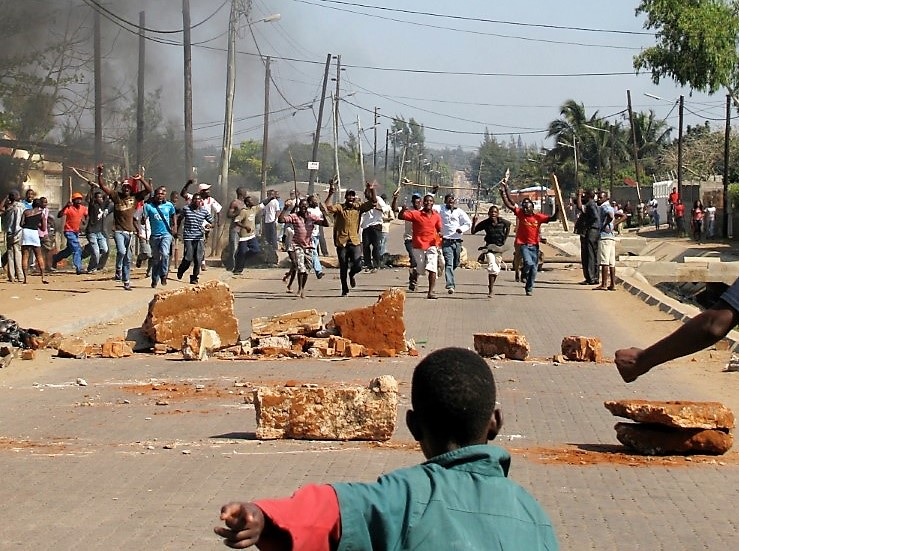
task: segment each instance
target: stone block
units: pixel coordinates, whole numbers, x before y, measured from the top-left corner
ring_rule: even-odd
[[[257,424],[256,436],[260,439],[273,439],[284,438],[318,440],[362,440],[385,441],[391,439],[397,420],[398,384],[394,377],[386,375],[373,379],[367,387],[353,385],[288,387],[260,387],[255,389],[253,401],[255,407]]]
[[[663,401],[631,400],[605,401],[604,406],[614,415],[643,423],[656,424],[678,428],[721,429],[728,430],[734,427],[734,414],[730,409],[718,402]]]
[[[514,329],[505,329],[501,331],[492,333],[476,333],[473,335],[475,352],[484,357],[490,357],[503,354],[506,358],[518,360],[526,360],[530,353],[530,348],[526,337]]]
[[[255,339],[257,348],[268,348],[291,349],[292,345],[290,338],[283,335],[277,336],[264,336]]]
[[[617,438],[622,444],[640,453],[647,455],[680,455],[693,454],[722,455],[732,447],[733,438],[726,430],[691,428],[686,429],[672,428],[662,425],[631,423],[617,423],[615,427]]]
[[[189,334],[184,337],[181,352],[185,360],[204,361],[216,350],[221,347],[221,341],[218,333],[210,329],[199,327],[194,327]]]
[[[57,346],[57,356],[67,358],[86,358],[86,347],[88,346],[85,340],[79,337],[63,337]]]
[[[200,285],[183,287],[170,291],[157,293],[149,304],[147,315],[142,327],[143,332],[156,344],[166,344],[170,350],[180,350],[183,345],[183,338],[196,327],[203,327],[215,331],[223,344],[235,344],[239,337],[239,325],[233,309],[234,298],[229,286],[219,281],[213,280]]]
[[[256,339],[267,336],[298,335],[312,335],[323,328],[323,314],[314,309],[309,309],[276,316],[253,318],[251,322],[251,338]]]
[[[603,353],[602,344],[599,338],[594,337],[574,336],[568,336],[563,338],[561,345],[561,349],[562,355],[566,357],[568,361],[599,362],[603,362]]]
[[[335,313],[332,319],[332,324],[337,327],[341,336],[372,350],[391,349],[398,351],[405,351],[405,329],[403,313],[406,292],[401,289],[395,288],[384,291],[380,296],[376,304],[366,307]]]
[[[344,356],[353,358],[358,357],[363,357],[367,356],[367,352],[365,347],[359,344],[351,342],[347,345],[344,351]]]
[[[122,338],[117,338],[109,339],[102,344],[101,357],[106,358],[118,358],[131,356],[133,352],[132,348],[132,344],[126,341]]]

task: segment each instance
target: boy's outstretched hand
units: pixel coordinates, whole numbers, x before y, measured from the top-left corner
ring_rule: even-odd
[[[265,517],[260,507],[252,503],[231,502],[223,506],[221,510],[220,518],[226,525],[214,527],[214,532],[224,539],[224,544],[230,548],[241,549],[251,547],[257,543],[265,527]]]

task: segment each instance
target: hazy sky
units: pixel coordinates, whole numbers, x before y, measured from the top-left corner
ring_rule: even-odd
[[[342,69],[340,120],[346,132],[355,133],[358,114],[363,128],[373,125],[373,107],[380,107],[379,148],[383,147],[390,117],[414,118],[426,127],[427,146],[477,148],[486,129],[503,141],[519,135],[524,143],[552,147],[544,138],[546,125],[558,116],[559,105],[571,98],[584,104],[588,113],[618,119],[626,108],[626,90],[630,90],[634,110],[652,109],[672,126],[677,127],[676,98],[686,96],[685,124],[701,124],[708,118],[714,128],[723,128],[725,93],[692,95],[670,82],[653,85],[648,74],[634,75],[632,56],[655,40],[643,30],[643,17],[634,17],[635,0],[551,2],[520,0],[437,2],[412,0],[356,1],[294,0],[253,0],[250,20],[255,21],[279,12],[281,20],[243,25],[238,42],[238,84],[235,109],[235,144],[244,139],[261,139],[265,73],[258,52],[273,57],[270,102],[270,139],[277,142],[296,138],[307,142],[316,125],[315,111],[306,106],[318,101],[327,54],[341,55]],[[220,144],[224,117],[226,31],[230,4],[227,0],[192,0],[193,43],[194,98],[194,124],[197,147]],[[147,91],[163,85],[166,112],[182,125],[182,46],[147,42]],[[146,9],[146,28],[165,31],[181,28],[181,0],[107,1],[102,5],[121,18],[138,23],[138,10]],[[105,18],[105,37],[113,56],[122,55],[126,62],[119,66],[112,59],[108,69],[133,77],[137,37]],[[331,101],[326,100],[322,141],[331,141]],[[158,40],[181,42],[181,34],[149,33]],[[372,149],[373,130],[366,130],[364,149]],[[329,78],[334,78],[336,69],[333,60]],[[665,99],[648,98],[645,92]]]

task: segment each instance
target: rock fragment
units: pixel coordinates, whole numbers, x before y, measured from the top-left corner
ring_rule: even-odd
[[[614,415],[643,423],[657,424],[679,428],[722,429],[728,430],[734,428],[734,414],[730,409],[718,402],[666,401],[626,400],[604,402],[604,406]]]
[[[394,377],[386,375],[373,379],[367,387],[351,385],[325,386],[310,385],[291,387],[260,387],[254,390],[253,402],[255,407],[257,424],[256,436],[260,439],[275,439],[282,438],[324,440],[362,440],[385,441],[391,438],[397,420],[398,384]]]
[[[368,307],[349,310],[333,314],[331,325],[336,326],[341,336],[372,351],[390,349],[400,352],[406,351],[405,338],[404,311],[405,290],[394,288],[385,291],[381,294],[376,304]]]
[[[213,280],[200,285],[184,287],[170,291],[157,293],[149,304],[148,311],[142,330],[156,344],[166,344],[169,349],[180,350],[183,344],[183,337],[191,332],[194,327],[202,327],[210,329],[217,333],[222,343],[232,344],[237,342],[239,337],[239,325],[233,309],[234,297],[229,287],[222,282]]]
[[[501,354],[506,358],[523,361],[528,358],[530,352],[530,348],[526,337],[514,329],[503,329],[502,331],[491,333],[476,333],[473,335],[475,351],[483,357],[493,357]]]
[[[595,337],[575,336],[568,336],[563,338],[561,345],[561,349],[562,355],[566,357],[568,361],[595,362],[599,363],[603,361],[603,353],[602,344],[599,338]]]
[[[685,429],[673,428],[656,424],[624,423],[616,423],[615,428],[618,440],[624,445],[646,455],[683,455],[692,454],[721,455],[727,452],[733,445],[733,436],[724,430],[692,428]]]
[[[184,337],[181,349],[182,356],[186,360],[205,361],[216,350],[221,347],[221,341],[218,333],[210,329],[199,327],[194,327],[189,334]]]

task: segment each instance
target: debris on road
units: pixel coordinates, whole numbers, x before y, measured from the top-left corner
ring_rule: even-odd
[[[293,387],[284,386],[255,388],[253,398],[257,424],[256,437],[263,440],[285,438],[315,440],[371,440],[385,441],[391,438],[397,421],[398,381],[388,374],[372,379],[367,387],[356,385],[321,386],[313,384]]]
[[[604,402],[604,406],[614,415],[633,420],[637,423],[616,423],[617,438],[623,445],[645,455],[674,455],[697,454],[722,455],[732,447],[733,438],[729,431],[734,427],[734,416],[731,410],[719,402],[622,400]]]

